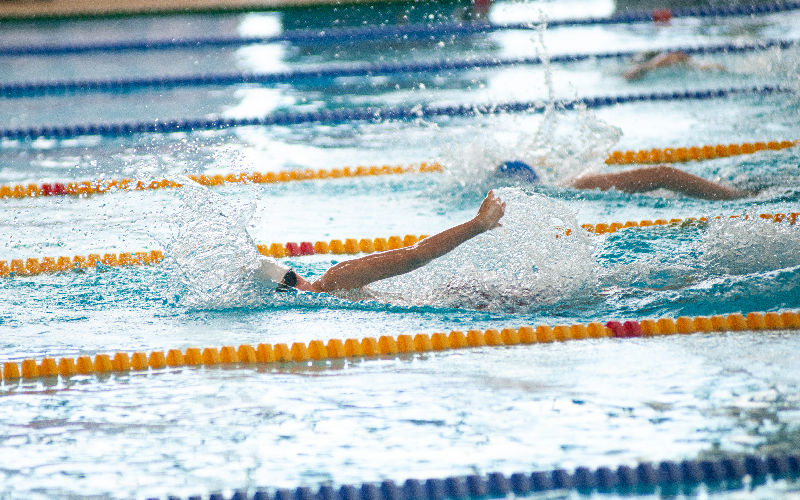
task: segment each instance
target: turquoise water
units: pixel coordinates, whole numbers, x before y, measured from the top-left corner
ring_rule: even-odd
[[[219,264],[168,261],[162,267],[116,268],[0,281],[0,361],[179,348],[302,341],[514,326],[800,309],[800,228],[755,219],[624,230],[611,236],[556,238],[556,226],[648,219],[799,211],[800,153],[793,149],[687,164],[686,171],[761,193],[751,198],[720,203],[694,200],[664,192],[637,195],[566,188],[563,180],[587,167],[613,169],[601,165],[609,150],[797,139],[800,107],[795,96],[787,95],[692,102],[630,104],[590,113],[445,119],[429,122],[259,128],[124,138],[0,143],[0,184],[129,177],[146,180],[202,172],[276,171],[439,160],[449,168],[446,173],[198,189],[2,201],[1,259],[211,246]],[[791,332],[735,333],[476,349],[409,357],[261,368],[180,369],[0,386],[0,498],[165,498],[239,489],[438,477],[476,472],[544,470],[796,449],[800,416],[797,335]],[[67,95],[3,100],[0,116],[5,127],[221,116],[253,116],[283,110],[425,103],[440,104],[547,99],[545,67],[524,67],[431,75],[307,82],[300,85],[208,87],[122,94]],[[266,297],[240,279],[207,294],[197,288],[223,271],[236,274],[247,247],[233,242],[248,235],[257,243],[431,234],[472,217],[488,189],[496,189],[509,203],[504,228],[482,236],[425,269],[374,286],[381,303],[294,294]],[[479,35],[457,40],[318,48],[278,44],[219,49],[3,59],[0,82],[234,71],[270,71],[336,62],[535,55],[542,42],[534,31]],[[626,61],[591,61],[551,68],[555,98],[766,84],[797,85],[797,51],[706,57],[729,71],[667,70],[631,84],[619,78]],[[798,36],[798,13],[750,19],[674,21],[671,26],[614,26],[549,30],[543,36],[549,54],[638,49]],[[5,44],[214,35],[269,35],[284,29],[281,14],[12,24],[0,35]],[[551,18],[612,13],[608,2],[568,2],[564,5],[497,3],[490,16],[498,22],[537,18],[540,6]],[[548,183],[533,188],[491,176],[492,166],[511,157],[535,163]],[[741,493],[693,491],[686,496],[772,497],[797,493],[796,482],[776,481]],[[289,261],[299,273],[313,278],[346,256],[317,255]]]

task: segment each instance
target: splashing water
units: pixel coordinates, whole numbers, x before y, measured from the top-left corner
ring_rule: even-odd
[[[656,252],[656,253],[642,257],[633,262],[627,263],[616,263],[605,268],[598,274],[598,279],[601,286],[614,289],[622,287],[638,287],[664,290],[671,289],[679,289],[693,284],[701,280],[704,276],[702,269],[697,269],[697,261],[695,257],[683,255],[676,257],[672,255]]]
[[[554,109],[545,115],[542,126],[546,132],[532,137],[522,137],[516,146],[522,160],[527,162],[550,182],[563,184],[581,173],[602,168],[610,150],[619,140],[622,134],[620,129],[597,118],[592,112],[581,105],[571,114]]]
[[[787,86],[796,91],[800,90],[800,48],[793,46],[782,49],[778,48],[753,53],[737,59],[730,67],[736,73],[759,76],[771,83],[778,82],[782,85]],[[787,95],[786,97],[794,102],[798,101],[796,95]]]
[[[220,309],[261,305],[265,294],[253,276],[259,265],[259,254],[246,229],[255,209],[255,202],[236,204],[228,202],[221,196],[188,179],[181,179],[184,188],[176,191],[181,199],[181,206],[172,219],[172,237],[166,244],[165,270],[170,275],[168,297],[179,305],[194,309]]]
[[[473,239],[447,255],[414,272],[375,283],[366,290],[380,301],[405,306],[427,306],[502,311],[520,311],[582,295],[592,288],[595,263],[587,236],[580,230],[565,236],[565,229],[580,227],[574,216],[562,203],[537,195],[529,195],[517,188],[502,188],[496,192],[507,204],[502,227]],[[269,294],[253,275],[259,266],[259,254],[246,229],[254,213],[256,203],[235,204],[193,182],[182,178],[181,205],[172,222],[173,236],[166,246],[165,268],[170,277],[168,295],[177,305],[193,309],[220,309],[269,305],[312,306],[347,306],[334,299],[314,294]]]
[[[170,220],[172,232],[170,240],[163,242],[166,252],[163,268],[168,276],[168,287],[163,294],[170,303],[192,310],[217,310],[235,308],[270,307],[345,307],[364,308],[363,304],[351,304],[334,297],[310,293],[277,293],[257,276],[261,257],[247,230],[256,208],[255,200],[245,203],[230,201],[187,178],[175,179],[184,185],[177,193],[181,200],[180,207]]]
[[[495,173],[498,166],[504,162],[513,160],[522,161],[533,167],[543,182],[554,184],[564,184],[579,174],[601,168],[610,150],[622,136],[621,130],[599,119],[583,105],[576,106],[575,111],[567,112],[556,108],[552,69],[544,39],[546,28],[546,18],[537,25],[537,55],[541,58],[544,71],[544,82],[548,90],[549,101],[545,105],[545,111],[538,127],[533,133],[520,133],[516,141],[509,143],[498,139],[504,132],[497,130],[478,130],[471,135],[468,143],[462,144],[456,139],[446,142],[455,146],[445,146],[440,153],[440,162],[448,167],[448,175],[444,177],[446,183],[467,187],[467,182],[478,191],[485,191],[487,187],[496,186],[499,180]],[[525,130],[529,127],[514,118],[515,130]],[[505,185],[519,185],[522,181],[504,178]]]
[[[671,290],[710,287],[721,282],[735,283],[746,277],[761,281],[764,276],[775,271],[787,271],[800,266],[800,228],[785,221],[779,224],[751,215],[748,219],[714,219],[703,227],[698,227],[696,236],[672,234],[674,245],[670,248],[662,246],[660,251],[642,253],[631,248],[622,238],[613,243],[607,240],[604,251],[611,254],[626,254],[626,260],[634,259],[628,262],[602,264],[610,255],[602,256],[600,261],[603,268],[597,277],[601,286]],[[682,231],[678,227],[662,231]]]
[[[369,289],[377,296],[406,305],[429,305],[437,307],[462,308],[494,311],[521,312],[532,310],[545,305],[586,296],[594,290],[595,261],[588,237],[581,231],[573,231],[569,236],[565,235],[565,228],[578,228],[579,224],[570,210],[561,203],[539,195],[528,194],[517,188],[501,188],[495,191],[507,204],[501,227],[474,238],[448,254],[415,271],[370,285]]]
[[[536,132],[532,134],[523,134],[514,142],[503,141],[503,133],[493,130],[481,130],[473,134],[469,143],[462,144],[452,141],[454,145],[443,148],[439,161],[447,167],[446,175],[442,177],[443,189],[457,187],[481,193],[498,185],[525,185],[529,182],[511,178],[501,178],[496,173],[498,166],[507,161],[522,161],[533,167],[544,184],[566,184],[577,175],[602,168],[610,150],[620,139],[622,131],[595,117],[593,113],[581,106],[575,111],[568,113],[554,109],[546,112]]]
[[[693,251],[675,260],[657,253],[631,263],[600,269],[595,246],[602,240],[591,240],[579,229],[567,236],[564,229],[581,227],[573,213],[561,202],[515,188],[500,188],[495,192],[508,203],[501,227],[475,238],[421,269],[369,285],[368,290],[380,301],[403,306],[426,306],[524,313],[549,305],[585,299],[594,296],[598,286],[611,285],[681,288],[722,275],[744,275],[800,266],[800,226],[763,220],[757,217],[711,220]],[[181,207],[172,219],[173,236],[165,245],[167,252],[166,271],[170,275],[168,297],[178,305],[193,309],[219,309],[271,305],[348,307],[338,301],[312,294],[270,295],[254,276],[260,257],[246,229],[254,213],[256,203],[235,204],[184,178],[184,189],[176,191],[181,198]]]
[[[747,220],[742,217],[733,219],[716,219],[711,221],[699,246],[702,264],[708,271],[721,274],[742,275],[800,266],[800,226],[791,224],[787,221],[776,223],[761,218],[751,213]]]
[[[401,306],[426,306],[517,313],[533,312],[544,306],[585,300],[597,296],[598,286],[623,286],[683,289],[725,275],[733,276],[760,273],[800,266],[800,226],[763,220],[758,217],[712,220],[704,230],[701,239],[690,252],[674,259],[656,252],[627,264],[618,264],[602,269],[596,255],[602,240],[589,238],[581,229],[565,235],[565,228],[579,228],[575,215],[561,202],[515,188],[501,188],[495,191],[507,204],[501,227],[474,238],[448,254],[413,272],[371,284],[366,290],[379,301]],[[199,185],[183,179],[180,209],[173,219],[173,237],[166,245],[167,257],[165,268],[170,277],[168,295],[177,305],[193,309],[221,309],[239,307],[279,306],[302,307],[352,307],[344,301],[314,294],[270,294],[254,276],[260,257],[246,229],[253,215],[256,203],[235,204]]]
[[[545,81],[548,92],[549,101],[548,102],[548,110],[554,108],[555,102],[555,92],[552,75],[552,68],[550,62],[549,53],[543,38],[547,28],[548,17],[540,10],[540,21],[537,25],[536,30],[536,34],[538,42],[538,46],[536,48],[536,54],[540,59],[545,70]]]

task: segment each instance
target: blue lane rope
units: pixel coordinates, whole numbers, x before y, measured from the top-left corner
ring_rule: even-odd
[[[718,460],[703,460],[663,461],[657,464],[641,463],[634,467],[623,465],[616,468],[600,467],[595,470],[585,467],[577,467],[572,474],[565,469],[528,473],[515,473],[508,476],[498,472],[482,475],[454,476],[443,479],[433,478],[425,480],[408,479],[400,486],[390,479],[380,483],[346,484],[336,488],[330,485],[323,485],[315,493],[310,487],[302,486],[295,489],[277,489],[271,493],[266,489],[259,489],[249,496],[246,490],[235,491],[230,500],[461,500],[493,498],[507,498],[511,492],[517,497],[555,490],[576,490],[582,494],[617,492],[622,495],[654,493],[657,487],[663,493],[675,493],[675,489],[684,486],[692,487],[704,483],[713,488],[742,489],[745,477],[750,476],[752,485],[760,484],[770,477],[776,480],[797,477],[800,473],[800,452],[763,457],[750,455],[740,458],[726,458]],[[208,500],[227,500],[221,493],[208,495]],[[203,500],[202,496],[193,496],[189,500]]]
[[[143,133],[166,133],[224,129],[242,126],[256,126],[291,125],[313,123],[338,124],[357,121],[378,122],[389,120],[404,120],[427,119],[446,116],[467,116],[530,112],[539,113],[544,111],[546,107],[542,101],[532,102],[516,102],[446,106],[413,106],[348,108],[303,112],[277,112],[264,117],[240,118],[193,119],[162,121],[56,126],[0,129],[0,138],[13,140],[56,139],[65,139],[86,136],[120,137]],[[593,97],[559,101],[554,104],[560,109],[570,110],[582,105],[590,109],[635,102],[697,100],[729,97],[737,95],[765,95],[794,93],[793,89],[780,86],[758,86],[754,87],[650,93],[615,96]]]
[[[371,77],[397,74],[422,73],[455,70],[481,69],[525,65],[537,65],[542,63],[542,59],[538,57],[508,59],[486,58],[476,59],[375,63],[354,63],[342,65],[329,65],[270,73],[227,73],[97,80],[72,80],[45,82],[31,82],[11,83],[0,85],[0,96],[14,98],[68,93],[109,92],[120,93],[146,89],[151,90],[167,88],[246,84],[271,84],[288,83],[312,79],[347,77]],[[745,44],[728,43],[716,45],[676,47],[662,50],[673,52],[678,51],[693,55],[701,54],[740,53],[776,48],[787,49],[798,44],[798,40],[768,40]],[[621,51],[595,54],[571,54],[551,56],[550,63],[568,63],[595,59],[599,60],[632,57],[639,51]]]
[[[156,50],[235,47],[244,45],[283,42],[307,44],[329,44],[343,42],[362,42],[374,40],[399,41],[451,37],[508,30],[527,30],[536,28],[536,23],[521,23],[495,24],[483,21],[428,24],[414,24],[394,26],[381,26],[346,28],[337,28],[322,30],[292,30],[278,35],[263,37],[215,37],[179,40],[132,41],[80,44],[61,44],[30,46],[16,46],[0,48],[0,56],[59,55],[92,52],[115,52],[135,50]],[[669,11],[672,18],[694,17],[732,17],[776,13],[800,9],[800,1],[791,1],[748,5],[711,6],[677,9]],[[653,21],[655,11],[629,11],[602,18],[550,20],[547,27],[562,27],[619,24],[628,24]]]

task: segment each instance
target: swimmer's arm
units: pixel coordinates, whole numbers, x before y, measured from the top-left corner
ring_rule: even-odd
[[[607,190],[613,187],[620,191],[631,193],[645,192],[661,188],[681,193],[691,197],[714,200],[720,200],[740,198],[750,195],[749,193],[724,186],[672,167],[661,165],[662,166],[640,168],[622,172],[602,174],[592,174],[579,177],[571,182],[572,186],[578,189],[594,189]]]
[[[668,52],[667,53],[661,54],[652,59],[647,65],[651,69],[663,68],[681,64],[690,63],[691,58],[686,52]]]
[[[668,52],[659,55],[647,62],[638,65],[624,72],[622,76],[629,81],[638,80],[642,78],[649,72],[655,69],[673,66],[679,64],[691,63],[691,57],[684,52]]]
[[[623,78],[629,81],[641,80],[650,69],[643,65],[638,65],[622,73]]]
[[[712,71],[727,72],[727,68],[723,65],[716,63],[703,63],[694,61],[690,61],[689,65],[694,68],[705,71]]]
[[[413,246],[374,254],[340,263],[331,268],[316,282],[305,285],[298,283],[300,289],[316,292],[328,292],[340,289],[346,290],[359,288],[379,280],[407,273],[425,265],[432,260],[446,254],[468,240],[486,231],[499,226],[499,220],[504,215],[505,204],[490,191],[484,200],[475,218],[422,240]]]

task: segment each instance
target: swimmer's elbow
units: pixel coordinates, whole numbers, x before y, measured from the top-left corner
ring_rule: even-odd
[[[390,256],[385,260],[380,262],[379,268],[372,270],[377,279],[383,279],[394,276],[404,274],[424,266],[439,255],[437,252],[426,246],[416,245],[391,251]]]
[[[438,256],[427,249],[417,244],[404,249],[405,253],[403,260],[403,265],[407,268],[406,272],[422,267]]]

